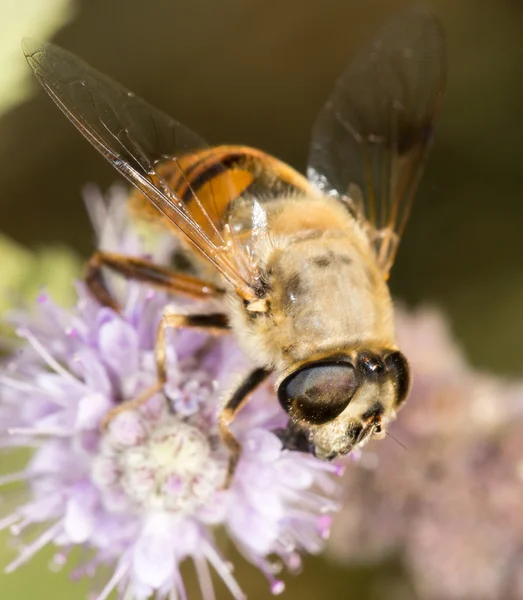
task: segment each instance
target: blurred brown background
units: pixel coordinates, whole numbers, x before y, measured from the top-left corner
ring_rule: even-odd
[[[383,22],[412,3],[398,0],[147,0],[86,0],[76,3],[77,16],[52,39],[203,135],[210,143],[229,142],[258,146],[304,171],[312,120],[345,64]],[[394,295],[409,303],[436,303],[447,312],[473,363],[503,373],[520,373],[523,365],[523,173],[520,166],[523,137],[523,3],[519,0],[434,0],[428,3],[440,15],[448,34],[450,72],[447,95],[431,157],[391,279]],[[34,97],[0,117],[0,230],[33,249],[49,243],[66,242],[86,257],[92,248],[92,235],[79,193],[86,181],[108,186],[117,175],[66,120],[34,82]],[[393,597],[390,588],[382,589],[383,576],[367,570],[351,572],[308,559],[305,574],[289,583],[286,598],[351,597]],[[41,560],[30,581],[21,573],[8,579],[0,578],[0,591],[13,597],[37,597],[36,581],[49,590],[59,581],[45,572]],[[259,575],[245,586],[252,598],[268,597],[269,592]]]

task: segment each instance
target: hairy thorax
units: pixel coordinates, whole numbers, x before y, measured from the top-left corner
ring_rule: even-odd
[[[232,326],[239,332],[238,338],[253,359],[282,371],[292,364],[350,348],[394,347],[391,299],[386,284],[365,236],[347,209],[337,200],[331,198],[291,199],[271,201],[272,214],[269,211],[271,239],[257,250],[264,275],[266,298],[250,310],[234,300],[231,313]]]

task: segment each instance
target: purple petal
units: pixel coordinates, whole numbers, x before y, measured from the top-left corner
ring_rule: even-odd
[[[173,579],[173,575],[176,569],[176,557],[174,549],[174,541],[170,533],[172,525],[169,519],[158,517],[150,519],[134,546],[132,559],[134,574],[139,583],[150,586],[154,589],[162,586],[166,582]]]
[[[95,521],[95,515],[93,511],[93,504],[92,499],[85,495],[81,496],[79,495],[70,499],[67,503],[63,522],[65,531],[72,543],[82,543],[88,540],[93,532]]]
[[[244,441],[243,446],[243,451],[247,457],[267,463],[272,463],[281,456],[282,444],[277,436],[270,432],[259,428],[249,432]]]
[[[90,388],[110,397],[112,393],[112,386],[106,369],[95,352],[89,348],[85,348],[77,353],[74,360],[77,364],[78,370],[86,384]]]
[[[107,322],[100,328],[99,335],[99,346],[101,355],[104,361],[121,377],[136,373],[139,365],[139,357],[138,336],[132,326],[119,318],[115,318]]]
[[[76,429],[79,430],[97,429],[102,419],[112,407],[113,405],[110,399],[105,395],[98,393],[94,393],[82,397],[79,402],[76,420]]]

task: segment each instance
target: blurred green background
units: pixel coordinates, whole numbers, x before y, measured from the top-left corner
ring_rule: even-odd
[[[86,181],[108,186],[115,180],[115,173],[71,126],[32,79],[19,48],[19,38],[26,34],[49,38],[66,47],[201,134],[211,143],[230,142],[257,146],[304,170],[313,118],[345,64],[383,22],[412,3],[398,0],[165,0],[109,0],[57,1],[0,0],[0,57],[4,73],[0,81],[0,231],[21,247],[0,242],[0,291],[9,287],[25,293],[52,279],[60,291],[77,263],[67,256],[53,263],[62,246],[71,247],[79,257],[86,257],[93,247],[91,229],[79,194]],[[502,373],[520,373],[523,361],[523,177],[521,147],[523,140],[523,2],[519,0],[434,0],[428,3],[440,16],[448,35],[450,69],[447,95],[433,151],[390,282],[395,295],[409,304],[432,303],[444,309],[473,364]],[[342,598],[408,598],[408,593],[393,564],[379,570],[333,567],[318,559],[308,559],[304,575],[289,579],[286,599],[316,598],[327,594]],[[48,594],[57,599],[84,598],[84,589],[48,572],[46,553],[12,576],[0,576],[0,598],[37,598]],[[239,578],[251,598],[266,598],[270,594],[262,578],[243,566]],[[0,562],[5,563],[9,553],[0,545]],[[23,247],[36,251],[33,258]]]

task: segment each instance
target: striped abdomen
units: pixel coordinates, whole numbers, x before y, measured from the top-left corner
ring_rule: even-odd
[[[291,194],[297,191],[306,192],[310,189],[310,183],[306,178],[284,163],[259,150],[244,146],[219,146],[199,150],[160,162],[156,168],[175,195],[181,201],[193,220],[198,224],[211,240],[219,246],[219,238],[223,231],[229,207],[233,201],[243,194],[258,197],[274,197]],[[155,220],[163,218],[156,209],[140,192],[136,191],[131,196],[132,207],[141,216]]]

